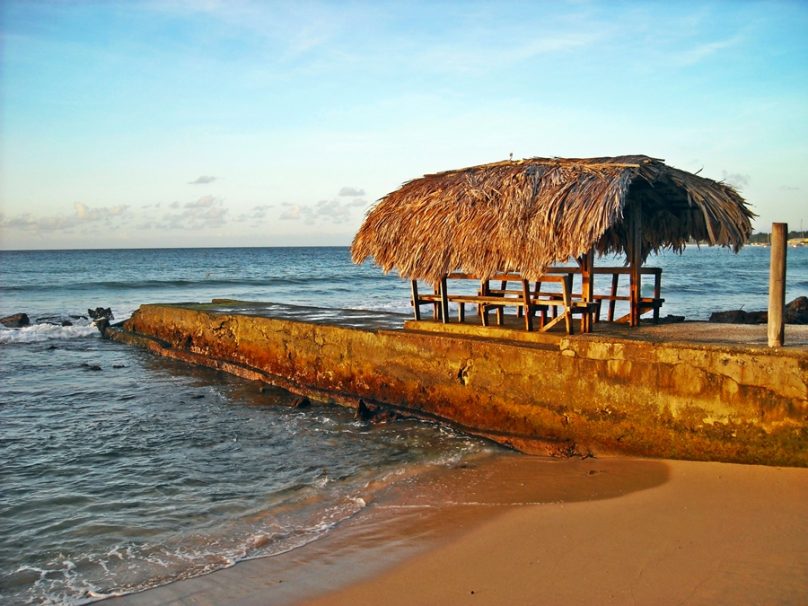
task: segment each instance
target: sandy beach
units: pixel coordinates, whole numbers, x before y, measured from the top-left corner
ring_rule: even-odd
[[[287,554],[243,562],[223,571],[106,602],[112,604],[305,604],[323,606],[371,604],[808,604],[808,469],[620,458],[559,460],[504,454],[453,469],[443,469],[375,491],[369,486],[366,511],[321,540]]]

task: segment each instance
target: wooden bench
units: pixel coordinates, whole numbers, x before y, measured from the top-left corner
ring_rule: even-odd
[[[429,304],[433,306],[433,320],[439,320],[446,321],[442,315],[442,305],[441,307],[442,298],[438,288],[435,288],[433,294],[420,294],[416,280],[411,280],[411,304],[413,304],[415,320],[420,322],[421,318],[420,305]]]

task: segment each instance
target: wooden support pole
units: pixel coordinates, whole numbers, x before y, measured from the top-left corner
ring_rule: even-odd
[[[612,276],[611,288],[610,293],[611,297],[609,301],[608,314],[608,321],[613,323],[615,313],[616,299],[618,291],[619,279],[619,273],[614,273]]]
[[[579,259],[579,265],[581,269],[582,283],[582,298],[584,302],[591,303],[594,299],[594,276],[593,272],[594,266],[594,248]],[[582,332],[590,332],[592,327],[592,318],[588,308],[582,317]]]
[[[641,281],[642,249],[642,239],[641,226],[642,220],[641,207],[639,203],[635,201],[632,205],[629,229],[629,240],[631,244],[629,251],[630,259],[630,314],[629,318],[631,327],[637,327],[640,323]]]
[[[441,278],[439,286],[440,294],[440,299],[441,319],[443,323],[449,323],[448,301],[447,282],[447,278],[445,275]]]
[[[416,321],[420,321],[419,297],[418,292],[417,280],[411,280],[411,292],[412,302],[414,309],[414,315]]]
[[[771,234],[771,252],[769,286],[768,321],[768,347],[781,347],[784,343],[784,320],[785,298],[786,266],[786,242],[788,230],[786,223],[773,223]]]

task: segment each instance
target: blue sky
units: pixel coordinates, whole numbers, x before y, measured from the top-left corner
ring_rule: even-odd
[[[760,216],[755,227],[767,231],[774,220],[808,228],[808,2],[225,2],[18,2],[6,0],[0,7],[2,35],[0,157],[0,247],[8,249],[185,246],[348,245],[368,206],[403,182],[426,173],[504,159],[537,156],[592,156],[640,153],[664,159],[671,165],[735,184]]]

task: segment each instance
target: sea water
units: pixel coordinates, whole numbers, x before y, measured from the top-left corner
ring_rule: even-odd
[[[102,339],[87,317],[87,308],[111,307],[117,321],[126,318],[143,302],[207,301],[215,297],[328,307],[338,319],[342,308],[385,312],[385,322],[401,323],[409,311],[409,284],[370,265],[353,266],[348,248],[282,248],[0,252],[0,317],[25,311],[34,325],[18,329],[0,329],[0,603],[78,604],[152,587],[230,566],[240,560],[283,553],[314,541],[366,507],[368,490],[407,478],[413,470],[452,465],[493,450],[493,446],[434,423],[407,421],[371,426],[355,421],[351,411],[337,407],[292,408],[292,395],[206,369],[196,368]],[[738,255],[715,249],[688,249],[683,255],[663,254],[649,261],[663,268],[663,312],[704,320],[717,309],[766,309],[769,249],[748,247]],[[788,299],[808,293],[808,249],[789,249]],[[612,266],[621,260],[598,261]]]

